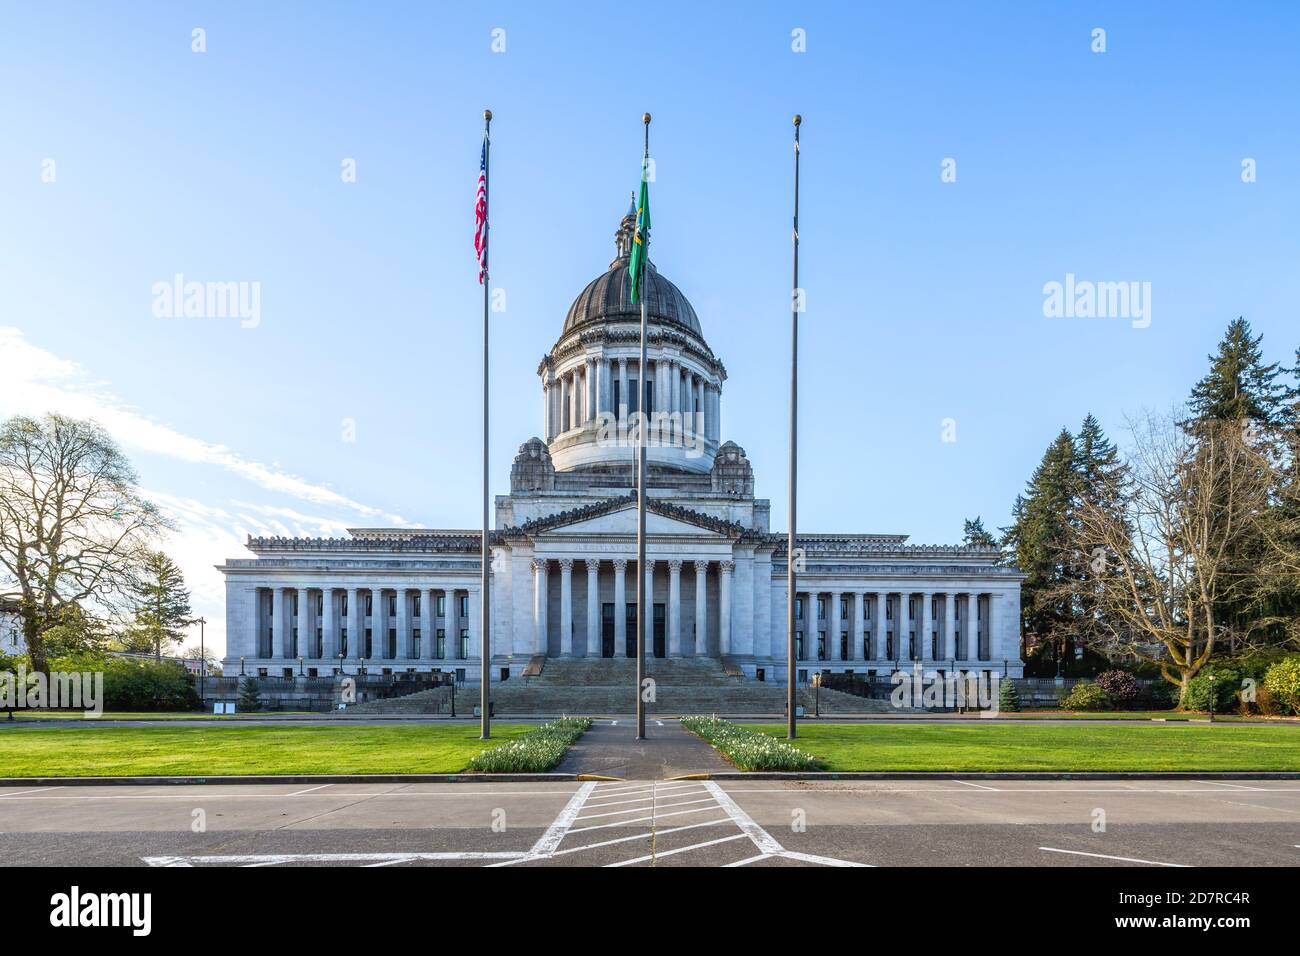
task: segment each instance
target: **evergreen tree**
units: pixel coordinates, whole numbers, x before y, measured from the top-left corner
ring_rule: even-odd
[[[974,520],[964,520],[964,534],[963,538],[965,546],[986,548],[997,547],[997,541],[993,535],[987,531],[983,525],[981,516],[977,516]]]
[[[1209,356],[1210,370],[1192,389],[1190,405],[1193,420],[1225,420],[1253,422],[1261,426],[1276,425],[1287,391],[1286,387],[1278,381],[1281,370],[1278,363],[1264,364],[1260,345],[1263,334],[1252,337],[1249,322],[1240,317],[1230,323],[1216,353]]]
[[[1077,483],[1074,440],[1069,431],[1063,429],[1045,453],[1029,482],[1025,493],[1017,497],[1013,512],[1013,523],[1004,533],[1003,548],[1026,577],[1021,586],[1022,629],[1024,634],[1056,648],[1058,662],[1065,658],[1074,624],[1073,581],[1076,573],[1070,517]]]
[[[260,698],[260,689],[257,679],[247,676],[240,680],[237,702],[237,709],[242,712],[250,712],[259,710],[261,705]]]
[[[132,612],[132,623],[125,634],[127,646],[134,650],[150,650],[160,658],[164,644],[181,644],[186,636],[186,629],[192,622],[193,614],[190,603],[190,594],[185,585],[181,571],[164,552],[156,551],[146,554],[131,586],[130,604]]]
[[[1114,515],[1121,514],[1125,491],[1126,469],[1115,446],[1109,440],[1094,415],[1087,414],[1075,442],[1075,469],[1076,499],[1072,504],[1070,522],[1076,541],[1076,555],[1073,605],[1076,614],[1075,633],[1084,646],[1095,643],[1104,633],[1105,622],[1101,620],[1097,608],[1097,591],[1100,586],[1099,578],[1114,562],[1116,556],[1108,553],[1099,542],[1088,540],[1079,517],[1080,509],[1086,505],[1099,507]]]
[[[1013,713],[1021,711],[1021,703],[1015,678],[1006,678],[999,681],[999,710]]]

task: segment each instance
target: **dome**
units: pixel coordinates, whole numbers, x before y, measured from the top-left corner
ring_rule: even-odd
[[[587,285],[570,306],[563,326],[562,337],[585,326],[616,320],[640,322],[640,303],[632,304],[630,294],[630,259],[636,216],[634,199],[615,234],[616,257],[606,272]],[[702,331],[694,308],[674,284],[659,274],[652,261],[647,263],[646,301],[648,319],[663,324],[678,325],[703,340]]]
[[[612,263],[608,271],[588,284],[569,308],[563,327],[564,336],[586,325],[614,320],[640,321],[640,305],[631,303],[629,259],[622,255]],[[647,265],[647,315],[649,320],[678,325],[703,338],[698,318],[693,307],[684,295],[673,283],[658,273],[652,262]]]

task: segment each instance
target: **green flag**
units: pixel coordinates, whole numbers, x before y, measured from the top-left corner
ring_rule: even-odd
[[[639,302],[643,293],[648,252],[650,225],[650,217],[648,201],[648,158],[643,164],[643,171],[637,208],[637,215],[630,260],[631,301],[634,305]]]

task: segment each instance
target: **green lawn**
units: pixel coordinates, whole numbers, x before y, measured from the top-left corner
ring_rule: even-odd
[[[463,771],[475,753],[535,729],[528,725],[493,725],[493,741],[481,742],[475,725],[424,724],[336,726],[311,725],[168,727],[73,727],[65,724],[57,727],[0,729],[0,776],[247,775],[272,774],[413,773],[446,773]]]
[[[795,746],[823,760],[831,771],[1242,771],[1277,770],[1300,771],[1300,727],[1283,726],[1158,724],[1048,725],[1027,722],[1015,724],[885,724],[801,726]],[[746,725],[774,736],[785,736],[784,725]]]

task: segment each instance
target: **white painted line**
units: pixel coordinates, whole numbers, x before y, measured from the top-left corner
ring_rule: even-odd
[[[654,821],[657,816],[645,816],[628,820],[624,820],[578,828],[573,828],[568,832],[572,834],[613,827],[627,826],[637,823]],[[658,817],[669,817],[693,813],[703,812],[713,808],[709,807],[702,807],[692,810],[676,811],[666,814],[659,814]]]
[[[962,780],[957,780],[956,782],[965,786],[974,788],[985,791],[998,791],[998,788],[990,787]]]
[[[1079,851],[1046,847],[1038,847],[1043,851],[1105,859],[1123,862],[1136,863],[1168,867],[1187,868],[1188,865],[1115,856]]]
[[[1209,781],[1194,781],[1197,783],[1224,787],[1239,790],[1267,792],[1269,788],[1254,787],[1225,782]]]
[[[332,784],[324,784],[287,794],[286,796],[298,796],[322,789],[328,786],[332,786]]]
[[[746,838],[747,834],[740,833],[733,835],[684,847],[677,848],[607,865],[608,868],[616,868],[654,860],[693,850]]]
[[[786,850],[779,854],[782,858],[834,867],[868,867],[872,865],[828,857]]]
[[[640,812],[648,808],[639,806],[622,810],[582,815],[575,819],[579,821]],[[714,802],[709,796],[700,800],[684,801],[657,805],[659,809],[681,806],[689,806],[693,804]]]
[[[735,803],[717,784],[711,781],[706,781],[705,786],[732,820],[750,839],[761,852],[770,855],[781,853],[784,848]]]
[[[0,794],[0,798],[6,799],[24,794],[41,793],[46,793],[54,790],[61,789],[61,786],[50,786],[52,787],[36,788],[19,791],[12,793],[6,793]]]
[[[552,854],[567,833],[583,804],[595,788],[595,782],[587,782],[575,793],[556,819],[539,839],[530,852],[533,856],[548,856]]]
[[[763,853],[738,861],[725,864],[725,868],[731,868],[745,866],[749,864],[770,858],[772,854]]]
[[[555,856],[564,855],[641,839],[647,839],[653,835],[651,830],[631,836],[617,838],[592,844],[588,844],[556,851]],[[660,836],[692,829],[711,826],[724,825],[730,822],[728,818],[723,818],[719,820],[709,821],[653,831]]]
[[[150,866],[191,866],[196,863],[224,865],[233,864],[252,866],[265,866],[289,863],[355,863],[403,862],[417,860],[487,860],[516,859],[526,857],[526,852],[481,852],[465,851],[459,852],[352,853],[282,854],[259,855],[255,854],[175,857],[141,857],[142,861]]]

